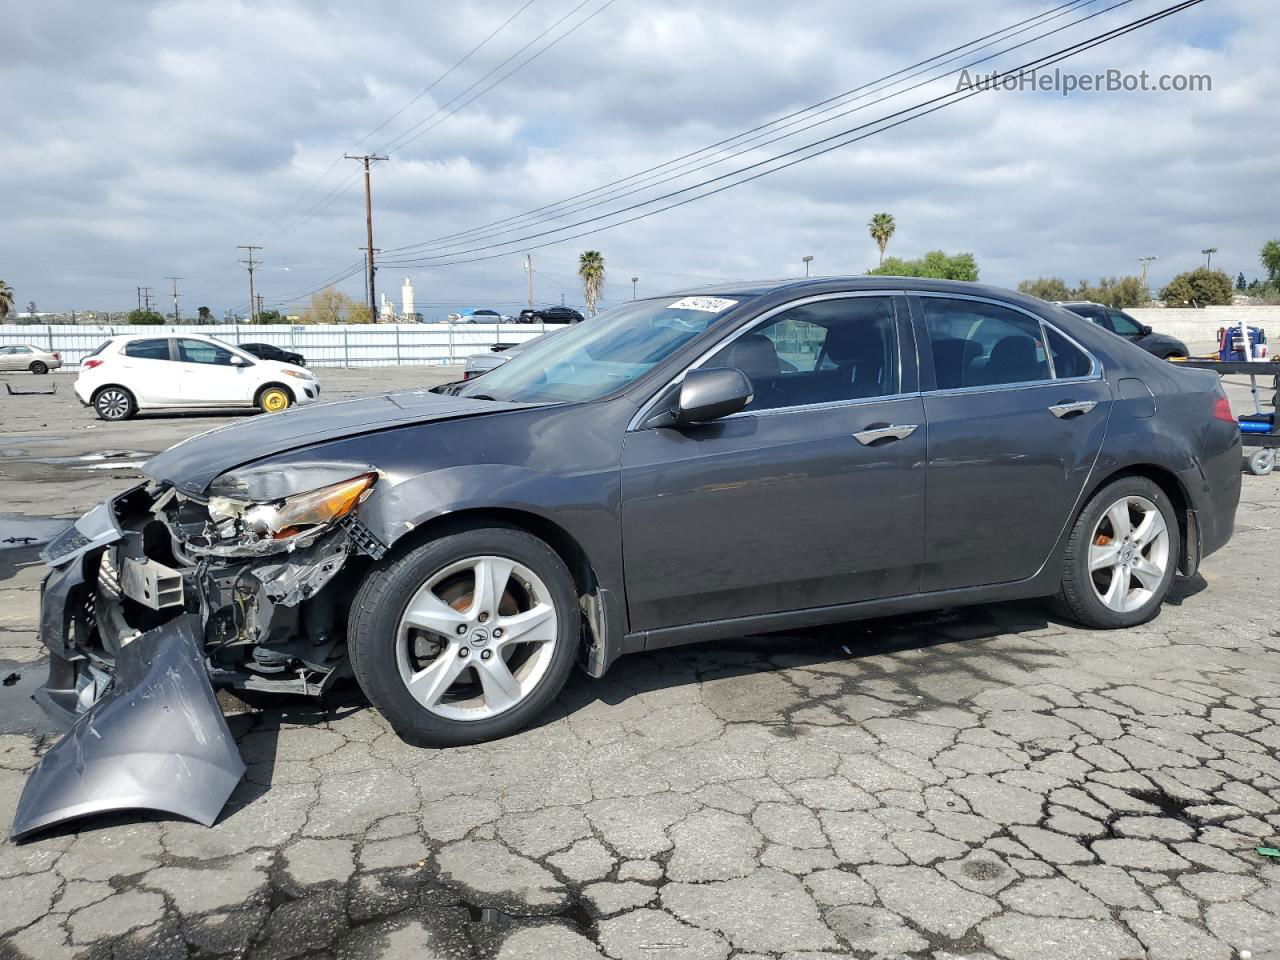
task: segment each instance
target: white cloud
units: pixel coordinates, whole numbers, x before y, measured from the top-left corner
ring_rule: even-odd
[[[342,160],[308,197],[294,202],[343,152],[403,105],[515,10],[518,1],[361,6],[281,0],[275,3],[21,4],[11,11],[0,104],[7,123],[0,149],[0,200],[5,236],[0,275],[44,309],[128,306],[137,284],[157,286],[167,274],[183,275],[184,305],[224,308],[245,300],[236,243],[266,244],[259,286],[270,298],[304,290],[356,260],[364,238],[363,199],[353,163]],[[912,256],[937,247],[974,252],[988,281],[1007,285],[1044,273],[1072,280],[1135,270],[1138,255],[1157,254],[1153,282],[1198,263],[1203,246],[1216,246],[1223,269],[1257,274],[1257,250],[1276,230],[1270,206],[1280,134],[1271,121],[1279,78],[1280,26],[1263,0],[1218,0],[1063,63],[1063,69],[1210,73],[1214,91],[1195,94],[988,94],[733,191],[626,226],[535,253],[539,298],[576,300],[572,258],[588,245],[606,253],[614,297],[629,296],[631,275],[650,293],[701,281],[798,273],[803,253],[823,272],[859,272],[876,261],[864,224],[875,211],[892,211],[899,225],[890,252]],[[758,0],[616,0],[604,13],[461,113],[394,153],[374,174],[376,243],[388,250],[515,215],[655,165],[1048,8],[1025,0],[1001,0],[977,8],[933,0],[890,6],[815,0],[801,7]],[[388,267],[380,276],[389,292],[414,274],[422,302],[515,303],[525,296],[520,250],[497,260],[461,266]],[[468,87],[572,6],[569,0],[538,0],[481,52],[360,147],[379,148]],[[1057,37],[1063,44],[1154,11],[1160,0],[1139,0]],[[923,89],[774,146],[778,151],[925,97]],[[294,229],[281,232],[348,179],[351,184]],[[712,168],[717,174],[760,155]]]

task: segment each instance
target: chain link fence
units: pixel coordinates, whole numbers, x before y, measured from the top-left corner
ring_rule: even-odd
[[[285,350],[302,354],[310,367],[364,367],[390,365],[438,365],[463,363],[468,356],[489,351],[497,343],[517,344],[538,336],[559,325],[438,323],[434,324],[252,325],[62,325],[0,324],[0,346],[25,344],[60,354],[64,367],[76,368],[82,359],[109,338],[121,334],[155,336],[194,334],[214,337],[231,344],[268,343]]]

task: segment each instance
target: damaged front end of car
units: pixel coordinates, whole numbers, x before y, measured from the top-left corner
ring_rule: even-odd
[[[27,781],[11,830],[15,839],[79,816],[123,809],[154,809],[212,824],[245,770],[216,698],[216,688],[318,696],[348,672],[344,629],[351,595],[364,569],[387,549],[359,520],[359,510],[378,484],[379,472],[369,465],[326,462],[242,469],[219,477],[197,496],[160,479],[140,485],[96,507],[46,546],[43,557],[51,569],[41,591],[40,637],[50,653],[49,678],[35,696],[48,713],[71,730],[45,754]]]

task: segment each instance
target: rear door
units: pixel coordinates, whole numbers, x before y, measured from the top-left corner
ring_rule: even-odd
[[[166,337],[129,340],[120,351],[120,364],[127,372],[123,378],[125,384],[135,395],[140,402],[158,405],[179,405],[182,399],[180,371],[171,354],[172,340]]]
[[[19,358],[16,352],[18,348],[13,346],[4,346],[0,348],[0,370],[12,370],[19,369]]]
[[[920,344],[928,435],[928,492],[923,590],[933,591],[1011,582],[1029,578],[1041,568],[1073,510],[1101,447],[1112,401],[1098,362],[1061,332],[1020,308],[983,298],[925,293],[910,297]]]
[[[247,364],[239,366],[232,364],[232,351],[213,343],[196,338],[178,338],[177,343],[179,366],[182,373],[182,393],[185,404],[194,406],[247,405],[252,403],[255,381]]]
[[[711,423],[680,427],[636,427],[624,437],[622,506],[627,596],[633,631],[833,605],[912,593],[918,588],[923,551],[925,431],[913,349],[901,349],[904,329],[910,337],[904,297],[839,295],[790,305],[761,319],[695,366],[740,368],[753,383],[755,398],[744,411]]]

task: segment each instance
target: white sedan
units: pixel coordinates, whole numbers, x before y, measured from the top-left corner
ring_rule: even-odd
[[[278,412],[290,406],[318,400],[320,386],[311,370],[283,363],[259,359],[213,337],[189,334],[164,336],[148,335],[117,336],[107,341],[82,360],[74,389],[82,404],[93,406],[101,420],[126,420],[142,409],[200,409],[230,407],[255,407],[264,412]]]

